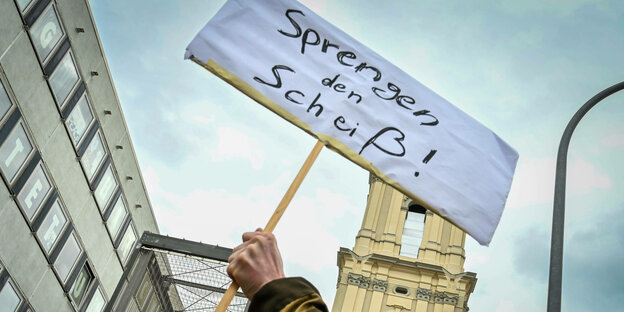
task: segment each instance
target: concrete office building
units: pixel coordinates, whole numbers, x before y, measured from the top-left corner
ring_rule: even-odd
[[[338,262],[339,272],[337,290],[332,309],[334,312],[368,311],[464,312],[468,311],[468,300],[476,285],[476,273],[465,272],[463,267],[465,256],[464,248],[466,233],[454,225],[413,202],[407,197],[379,179],[371,175],[369,196],[362,226],[357,235],[353,251],[342,247],[338,253]]]
[[[0,0],[0,176],[0,311],[101,311],[113,294],[136,241],[144,231],[158,233],[158,229],[103,51],[87,0]]]

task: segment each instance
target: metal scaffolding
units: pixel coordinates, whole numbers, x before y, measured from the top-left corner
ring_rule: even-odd
[[[231,282],[226,272],[227,259],[233,250],[226,248],[145,232],[136,246],[116,289],[107,306],[105,311],[144,311],[148,312],[163,311],[169,312],[186,311],[213,311]],[[239,291],[226,311],[237,312],[247,311],[248,299]]]

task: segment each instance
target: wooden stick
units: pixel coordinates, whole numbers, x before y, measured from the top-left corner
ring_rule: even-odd
[[[307,158],[284,196],[263,230],[263,232],[272,232],[288,206],[295,194],[323,147],[324,144],[319,139]],[[225,312],[238,290],[239,286],[236,282],[232,281],[232,282],[224,294],[214,312]]]

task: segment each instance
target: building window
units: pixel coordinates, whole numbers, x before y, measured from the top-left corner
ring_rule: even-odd
[[[86,131],[94,119],[92,111],[87,100],[86,92],[79,100],[75,107],[73,109],[65,122],[69,132],[73,144],[76,148],[78,146]]]
[[[28,157],[33,150],[33,147],[27,135],[22,123],[20,121],[14,128],[8,136],[4,143],[0,147],[0,168],[5,175],[10,184],[13,180],[17,173],[26,161]]]
[[[137,301],[138,306],[143,308],[142,311],[146,310],[145,308],[147,300],[153,288],[150,277],[148,272],[145,273],[143,279],[135,295],[135,298]]]
[[[1,80],[0,83],[0,120],[2,120],[6,115],[12,105],[12,104]]]
[[[126,230],[120,243],[117,249],[118,254],[123,263],[125,263],[130,252],[136,240],[136,235],[133,229],[132,223],[130,223]]]
[[[100,211],[104,211],[109,200],[115,190],[117,186],[117,182],[115,178],[113,172],[112,167],[110,164],[106,169],[106,170],[101,180],[100,180],[94,193],[95,198],[100,210]]]
[[[17,4],[19,8],[21,13],[24,13],[29,6],[33,1],[34,0],[17,0]]]
[[[17,291],[12,284],[12,283],[9,279],[5,285],[0,285],[0,311],[5,311],[9,312],[15,311],[20,305],[21,299]]]
[[[32,221],[37,211],[38,211],[46,196],[52,188],[44,170],[42,163],[39,163],[25,183],[24,186],[17,195],[17,200],[27,217],[29,221]]]
[[[71,54],[69,51],[59,63],[53,73],[50,75],[49,82],[59,107],[61,107],[79,81],[79,77]]]
[[[77,307],[79,308],[91,282],[95,279],[89,268],[86,262],[80,271],[69,293],[72,300]]]
[[[411,205],[408,209],[403,231],[401,243],[400,255],[416,258],[418,257],[418,253],[423,236],[425,220],[426,210],[425,208],[419,205]]]
[[[54,263],[54,267],[57,273],[63,282],[64,284],[66,281],[68,276],[79,257],[82,251],[79,245],[77,240],[74,235],[70,235],[68,238]]]
[[[57,199],[52,206],[41,225],[37,231],[37,235],[46,252],[49,253],[54,245],[58,239],[62,231],[67,223],[67,219],[65,215],[58,199]]]
[[[125,219],[126,219],[127,211],[123,198],[120,195],[119,197],[114,205],[110,214],[106,222],[111,237],[115,240],[120,229]]]
[[[104,307],[106,302],[104,297],[100,289],[98,288],[95,292],[85,311],[86,312],[100,312],[102,311]]]
[[[61,40],[64,34],[64,33],[54,6],[50,5],[46,10],[39,18],[30,29],[30,32],[36,52],[39,56],[42,63],[46,60],[53,50]]]
[[[149,304],[145,310],[147,312],[156,312],[161,311],[160,303],[158,301],[157,295],[153,294],[151,297]]]
[[[101,136],[98,132],[93,138],[89,144],[87,148],[80,161],[86,173],[90,182],[92,180],[106,153]]]
[[[399,286],[394,286],[393,291],[396,294],[405,295],[405,296],[409,295],[410,292],[408,288],[407,287]]]

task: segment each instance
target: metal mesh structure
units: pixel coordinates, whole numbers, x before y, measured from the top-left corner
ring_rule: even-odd
[[[181,311],[214,311],[225,291],[232,282],[226,272],[227,264],[227,257],[231,253],[230,249],[162,236],[149,233],[145,233],[141,240],[141,245],[137,247],[119,284],[107,309],[111,311],[164,311],[168,312]],[[245,312],[249,301],[240,291],[226,310],[232,312]]]
[[[158,267],[162,269],[165,268],[170,268],[170,274],[161,277],[161,283],[168,283],[174,288],[178,295],[182,307],[182,311],[213,311],[223,295],[223,291],[229,287],[231,281],[226,272],[227,262],[218,261],[210,259],[203,259],[171,252],[166,254],[161,253],[156,259],[158,259]],[[236,296],[229,307],[228,311],[237,312],[244,312],[248,301],[244,296]]]

